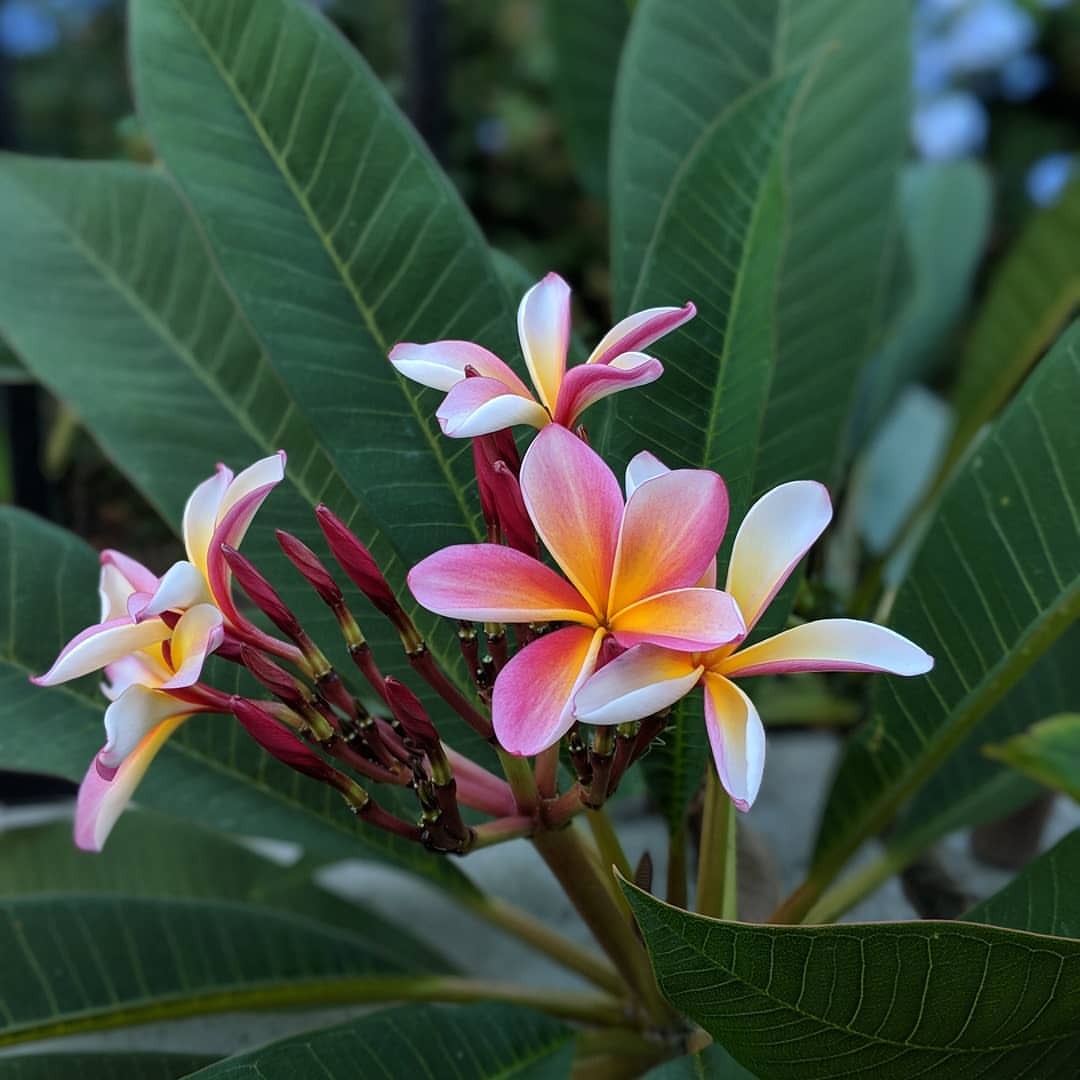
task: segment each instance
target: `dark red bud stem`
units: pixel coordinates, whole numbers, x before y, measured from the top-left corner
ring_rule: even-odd
[[[305,544],[293,535],[279,529],[274,532],[278,542],[286,556],[313,587],[326,604],[335,609],[344,604],[344,598],[341,590],[317,555]]]
[[[296,771],[333,786],[347,796],[351,789],[357,786],[349,778],[327,763],[306,744],[274,718],[266,709],[254,702],[235,695],[230,702],[232,712],[256,742],[279,761]]]
[[[406,685],[392,677],[387,677],[385,681],[386,697],[395,718],[411,740],[424,749],[439,744],[439,736],[420,700]]]
[[[284,603],[276,591],[267,580],[244,555],[227,545],[222,545],[221,551],[237,582],[255,605],[265,614],[275,626],[289,637],[294,639],[304,634],[296,617]]]
[[[302,715],[310,726],[312,734],[317,741],[325,742],[333,738],[335,731],[330,719],[319,711],[307,687],[261,652],[245,644],[241,648],[241,660],[258,681],[285,705]]]

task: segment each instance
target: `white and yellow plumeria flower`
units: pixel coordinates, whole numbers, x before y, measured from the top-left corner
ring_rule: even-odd
[[[535,396],[507,364],[481,345],[455,339],[424,344],[399,343],[388,356],[399,373],[430,388],[449,391],[436,415],[446,436],[476,437],[522,423],[540,429],[551,423],[572,427],[590,404],[625,388],[645,385],[658,379],[664,370],[658,360],[641,351],[694,316],[695,306],[651,308],[626,317],[607,333],[585,363],[566,370],[570,331],[570,288],[560,276],[551,272],[526,293],[519,306],[517,320],[520,345],[535,392]]]
[[[815,671],[869,671],[911,676],[929,672],[934,661],[923,649],[891,630],[869,622],[846,619],[827,619],[803,624],[747,647],[741,645],[786,580],[831,520],[832,508],[827,490],[818,483],[798,481],[781,485],[764,495],[749,511],[735,538],[725,589],[736,600],[747,628],[737,641],[706,651],[678,651],[645,643],[623,653],[585,682],[573,701],[577,719],[593,724],[610,725],[643,718],[671,705],[699,684],[704,688],[707,732],[720,781],[738,808],[747,811],[758,794],[765,760],[765,731],[751,699],[730,680],[746,676]],[[628,470],[639,478],[667,471],[652,455],[639,455]]]

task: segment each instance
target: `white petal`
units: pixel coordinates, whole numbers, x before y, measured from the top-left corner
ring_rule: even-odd
[[[219,463],[213,476],[199,484],[187,501],[183,515],[182,532],[188,557],[205,575],[207,553],[218,519],[221,502],[233,478],[232,470]]]
[[[668,467],[661,462],[656,456],[647,451],[641,451],[631,459],[626,469],[625,480],[625,487],[627,500],[642,483],[671,471]]]
[[[99,596],[101,603],[101,615],[99,621],[103,623],[128,616],[128,598],[136,592],[135,588],[114,564],[104,563],[101,567],[99,582]]]
[[[715,763],[721,783],[739,810],[748,811],[758,795],[763,774],[765,755],[765,731],[759,716],[751,700],[733,683],[721,676],[707,672],[704,678],[706,727]]]
[[[175,673],[162,687],[172,689],[190,686],[198,680],[207,656],[219,647],[224,636],[223,625],[224,619],[220,610],[212,604],[200,604],[185,612],[175,626],[170,643],[170,660]]]
[[[549,273],[525,294],[518,308],[518,334],[525,361],[539,398],[550,412],[554,413],[565,369],[570,323],[570,290],[565,281],[557,274]]]
[[[118,768],[144,737],[162,721],[191,711],[191,705],[183,703],[166,694],[136,683],[129,686],[108,708],[105,713],[106,743],[99,755],[101,762],[108,768]]]
[[[243,498],[257,489],[275,485],[283,480],[285,473],[286,456],[283,450],[278,452],[256,462],[237,475],[226,491],[218,511],[217,522],[219,524],[231,508]]]
[[[631,649],[612,660],[588,679],[575,696],[574,711],[577,718],[587,723],[601,725],[617,724],[642,719],[670,706],[687,694],[699,681],[703,668],[692,663],[690,655],[644,644]]]
[[[77,635],[63,650],[48,672],[31,680],[37,685],[52,686],[86,675],[128,655],[167,639],[172,631],[158,618],[138,623],[126,618],[91,627]]]
[[[212,600],[206,580],[200,570],[192,562],[180,561],[173,564],[161,579],[160,583],[144,609],[138,614],[140,618],[161,614],[166,611],[183,611],[197,604],[211,602]]]

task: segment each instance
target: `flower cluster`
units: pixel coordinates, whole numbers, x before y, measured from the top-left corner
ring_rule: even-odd
[[[774,597],[831,520],[827,490],[810,480],[787,483],[762,496],[747,513],[733,541],[723,589],[718,588],[717,558],[729,520],[724,480],[708,469],[669,469],[645,450],[631,460],[622,486],[576,425],[584,411],[603,396],[658,379],[663,365],[642,351],[694,315],[694,305],[646,310],[624,319],[603,338],[586,363],[567,370],[571,293],[563,280],[551,273],[526,293],[518,312],[520,344],[535,396],[508,365],[478,345],[460,341],[396,345],[389,359],[401,375],[448,392],[436,415],[447,436],[471,438],[488,543],[452,546],[424,558],[408,575],[408,586],[419,605],[459,623],[459,640],[477,693],[473,699],[440,667],[365,545],[326,507],[316,508],[318,522],[336,562],[400,638],[408,663],[433,695],[502,751],[511,778],[513,757],[537,757],[533,792],[501,779],[445,744],[422,699],[397,678],[383,676],[341,589],[318,555],[293,535],[277,532],[283,552],[337,618],[351,658],[380,706],[372,712],[333,667],[261,572],[237,549],[257,510],[284,475],[285,454],[272,455],[235,476],[223,466],[193,492],[184,513],[186,556],[160,577],[127,556],[108,550],[101,555],[101,621],[73,639],[37,684],[49,686],[105,668],[106,741],[81,784],[75,838],[81,847],[99,849],[155,754],[185,719],[198,712],[232,713],[260,746],[286,765],[337,789],[354,811],[373,825],[441,851],[465,852],[482,843],[559,825],[584,805],[600,806],[665,725],[672,705],[701,685],[707,730],[719,779],[737,807],[747,811],[758,793],[765,757],[764,728],[752,701],[732,679],[804,671],[878,671],[911,676],[930,670],[932,659],[917,646],[884,627],[843,618],[802,624],[762,640],[748,640]],[[202,681],[207,658],[214,653],[249,670],[275,700],[254,700],[223,693]],[[415,824],[380,807],[357,778],[413,792],[421,813]],[[552,758],[564,737],[578,778],[573,790],[558,795]],[[232,594],[235,582],[284,637],[268,633],[242,614]],[[539,429],[522,458],[508,428],[520,423]],[[466,827],[460,805],[491,815],[492,822]]]

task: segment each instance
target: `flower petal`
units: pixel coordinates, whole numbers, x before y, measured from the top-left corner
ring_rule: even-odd
[[[390,362],[400,374],[425,386],[440,390],[448,391],[466,378],[466,367],[471,367],[480,376],[497,380],[504,384],[504,388],[522,396],[531,397],[525,384],[510,367],[489,350],[471,342],[456,340],[446,340],[425,344],[403,343],[394,346],[389,355]]]
[[[583,412],[595,402],[627,388],[646,385],[657,380],[663,374],[663,367],[659,361],[642,353],[629,353],[621,356],[609,365],[584,364],[571,368],[563,378],[554,414],[554,422],[571,428]]]
[[[79,849],[96,852],[101,850],[113,826],[126,806],[154,757],[168,738],[190,714],[183,714],[164,721],[148,732],[118,768],[111,768],[100,761],[100,755],[95,757],[80,787],[75,811],[74,838]]]
[[[617,356],[629,352],[638,352],[692,318],[697,313],[693,303],[687,303],[683,308],[663,307],[647,309],[631,315],[617,323],[604,337],[586,362],[591,365],[611,363]]]
[[[874,671],[910,676],[924,674],[933,667],[933,658],[918,646],[894,631],[872,623],[848,619],[826,619],[800,625],[736,652],[721,661],[716,670],[733,677],[755,675],[816,671]]]
[[[198,680],[207,656],[221,645],[224,635],[222,612],[214,604],[204,603],[195,606],[184,612],[174,628],[170,644],[170,658],[175,675],[162,685],[162,689],[175,689],[190,686]]]
[[[738,810],[745,811],[750,809],[760,789],[765,757],[765,730],[751,699],[733,683],[723,677],[706,672],[703,681],[705,692],[705,724],[720,782]]]
[[[178,561],[165,573],[153,594],[141,609],[128,611],[133,617],[144,618],[172,610],[182,611],[197,604],[210,603],[212,599],[206,580],[197,566],[187,561]]]
[[[518,308],[518,334],[525,362],[541,402],[553,413],[565,369],[570,327],[570,288],[558,274],[549,273],[526,293]]]
[[[573,698],[579,687],[594,670],[598,653],[606,632],[602,629],[571,626],[540,637],[516,654],[499,675],[495,683],[492,704],[492,716],[496,737],[504,749],[515,755],[527,756],[539,753],[558,741],[573,724]]]
[[[239,546],[247,527],[261,503],[275,486],[285,478],[286,454],[282,449],[256,462],[239,473],[229,485],[218,510],[218,527],[235,507],[243,501],[249,510],[241,528],[235,519],[229,543],[235,547]],[[257,492],[261,497],[253,507],[249,500]]]
[[[822,533],[831,519],[832,509],[828,491],[823,485],[810,481],[795,481],[780,485],[765,494],[750,508],[737,533],[729,565],[726,588],[735,598],[746,620],[748,630],[753,627],[801,559]]]
[[[158,688],[173,674],[160,657],[160,645],[121,658],[107,665],[104,669],[107,681],[100,684],[103,694],[111,701],[116,701],[128,687],[136,684],[151,688]]]
[[[436,416],[444,433],[450,437],[473,437],[488,434],[519,424],[524,424],[540,429],[550,422],[550,417],[543,407],[529,395],[509,391],[503,382],[492,378],[476,377],[462,380],[452,388],[436,412]]]
[[[648,596],[672,589],[694,586],[714,561],[728,520],[728,500],[724,483],[718,475],[708,470],[675,470],[660,475],[636,488],[627,503],[620,533],[608,609],[615,612]]]
[[[626,499],[630,499],[637,487],[649,480],[672,471],[654,455],[647,451],[641,451],[631,459],[626,469],[625,482]]]
[[[520,476],[521,489],[527,510],[543,543],[570,580],[599,616],[603,613],[609,590],[624,502],[615,476],[599,456],[568,429],[550,424],[533,441],[523,460]]]
[[[220,505],[233,478],[232,470],[219,462],[213,476],[199,484],[187,501],[183,515],[182,532],[188,557],[205,575],[208,549],[217,524]]]
[[[515,550],[491,544],[451,546],[436,552],[414,567],[408,574],[409,587],[419,603],[429,610],[448,617],[501,622],[568,621],[594,623],[587,604],[572,586],[547,566]]]
[[[128,614],[127,600],[134,592],[153,593],[159,583],[155,574],[138,561],[116,550],[106,549],[100,554],[101,570],[99,593],[102,603],[101,623]]]
[[[81,632],[66,645],[50,669],[42,675],[30,679],[35,685],[52,686],[86,675],[126,656],[170,637],[171,629],[158,618],[137,623],[128,616],[89,627]]]
[[[107,768],[118,768],[151,730],[166,719],[192,713],[192,706],[168,695],[134,682],[108,707],[105,714],[106,744],[98,755],[98,761]]]
[[[673,704],[684,696],[697,684],[704,668],[694,664],[690,654],[648,645],[640,645],[621,654],[590,677],[576,694],[574,701],[574,713],[579,720],[592,724],[617,724],[641,719]]]
[[[688,652],[712,649],[739,639],[746,632],[742,617],[732,597],[726,593],[710,589],[684,588],[661,593],[647,598],[620,611],[609,625],[619,644],[629,648],[638,644],[649,643]]]

